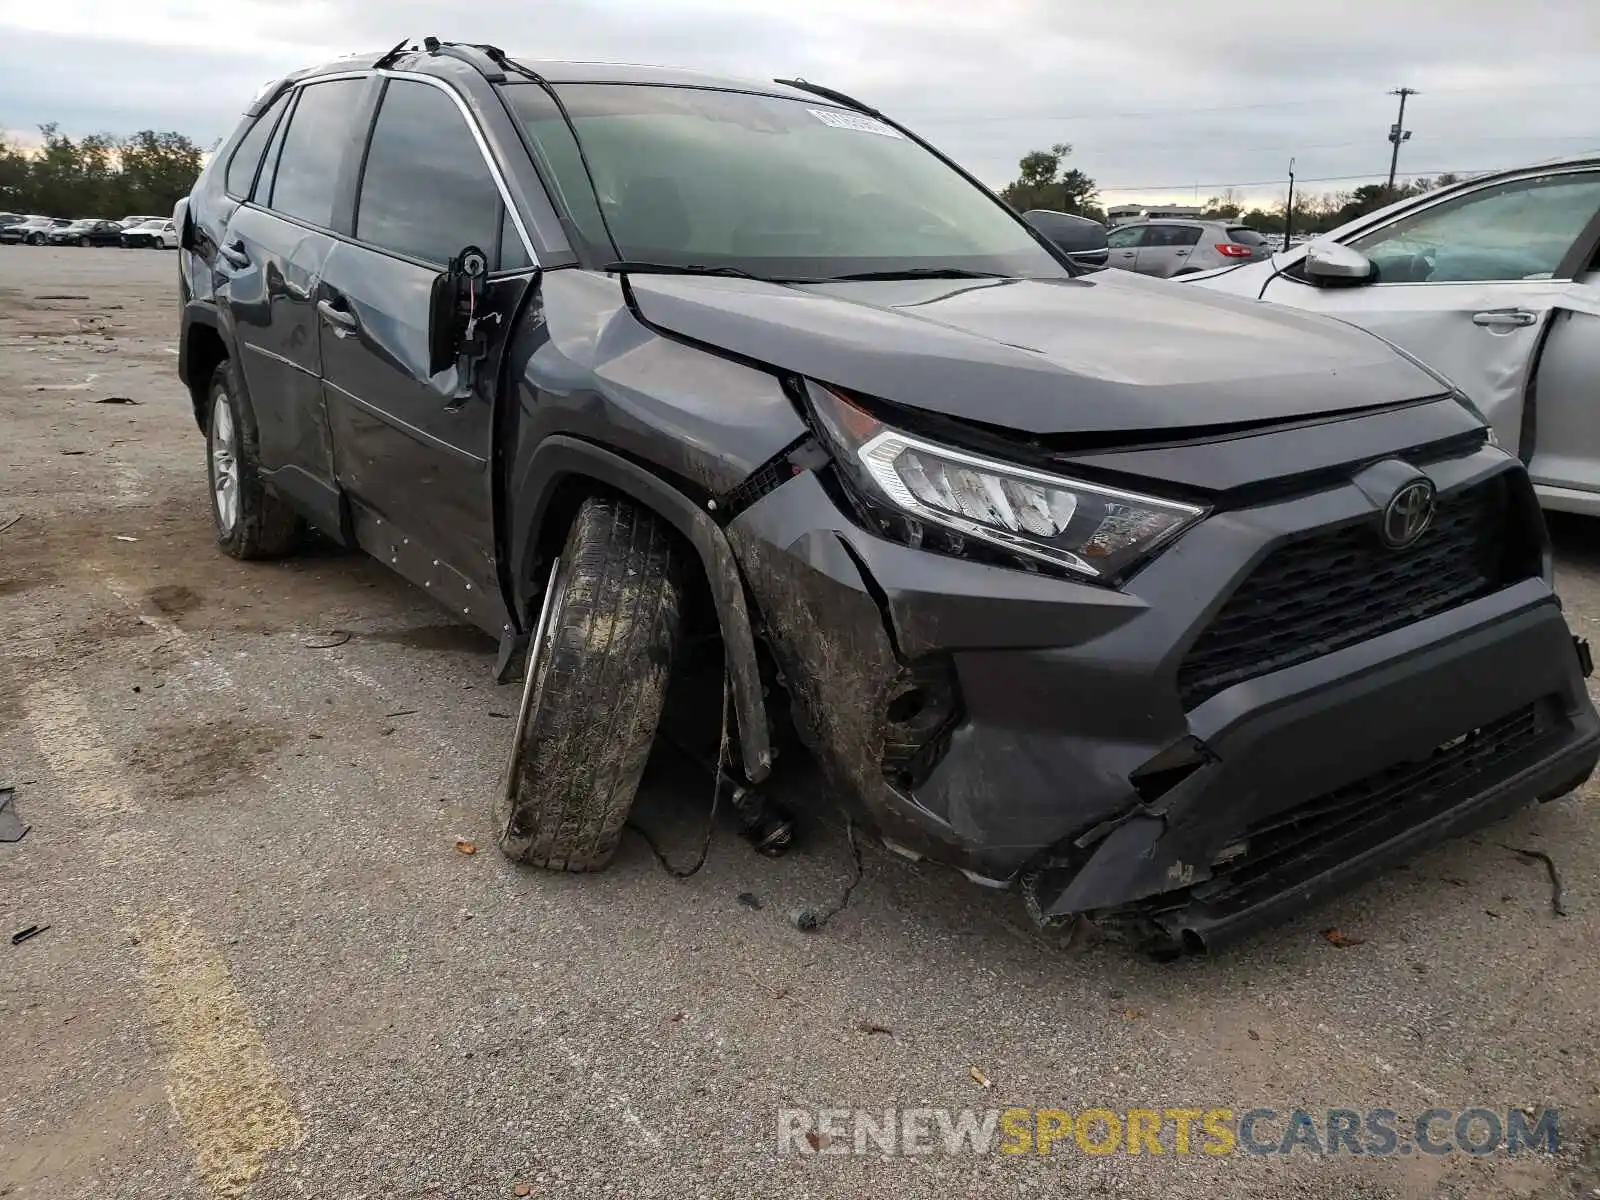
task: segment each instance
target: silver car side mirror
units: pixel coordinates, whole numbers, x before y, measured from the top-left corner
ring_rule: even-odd
[[[1359,251],[1329,239],[1317,239],[1308,246],[1304,267],[1305,278],[1315,283],[1326,285],[1353,285],[1369,281],[1375,274],[1373,262]]]

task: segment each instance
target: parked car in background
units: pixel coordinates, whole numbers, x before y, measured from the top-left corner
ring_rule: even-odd
[[[1024,219],[1076,264],[1095,269],[1107,266],[1108,229],[1101,223],[1082,216],[1049,210],[1034,209],[1023,213]]]
[[[64,218],[33,216],[13,226],[0,228],[0,243],[23,243],[33,245],[45,245],[52,231],[72,223]]]
[[[1254,261],[1270,257],[1271,249],[1265,236],[1248,227],[1235,223],[1175,219],[1149,221],[1119,226],[1108,234],[1108,265],[1161,278],[1180,276],[1232,263]]]
[[[1467,394],[1493,425],[1500,442],[1527,463],[1545,508],[1600,515],[1600,422],[1595,413],[1600,380],[1600,157],[1591,155],[1477,178],[1389,206],[1269,260],[1192,278],[1192,284],[1335,316],[1378,333],[1443,373]]]
[[[493,827],[507,856],[560,871],[601,870],[615,854],[673,681],[700,666],[706,704],[674,704],[666,719],[720,727],[746,820],[791,720],[861,828],[990,886],[1018,886],[1041,921],[1084,917],[1163,953],[1209,946],[1515,808],[1580,786],[1600,755],[1586,646],[1573,640],[1549,574],[1549,541],[1525,471],[1438,375],[1353,325],[1121,272],[1071,266],[1007,205],[889,118],[841,93],[803,81],[728,81],[652,68],[514,61],[494,48],[430,40],[365,60],[345,58],[265,88],[179,207],[179,373],[204,443],[217,545],[239,560],[290,553],[304,524],[376,556],[501,643],[504,667],[529,656]]]
[[[0,212],[0,228],[4,228],[19,224],[28,219],[27,215],[5,212]]]
[[[49,243],[53,245],[100,246],[121,245],[122,226],[111,220],[87,218],[77,220],[51,230],[46,235]]]
[[[153,218],[122,229],[120,241],[125,248],[176,248],[178,244],[178,237],[174,223],[171,219]]]
[[[167,219],[160,215],[136,215],[123,217],[118,223],[124,228],[140,225],[155,221]]]

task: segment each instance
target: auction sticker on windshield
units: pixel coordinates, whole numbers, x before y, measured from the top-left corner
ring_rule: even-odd
[[[807,109],[810,113],[829,127],[872,133],[899,139],[903,137],[901,133],[885,123],[863,115],[828,109]]]

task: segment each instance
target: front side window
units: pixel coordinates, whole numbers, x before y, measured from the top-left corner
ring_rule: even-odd
[[[570,131],[542,86],[510,84],[503,91],[541,156],[553,191],[600,262],[616,257],[681,266],[731,267],[766,278],[823,279],[856,273],[953,270],[1016,276],[1062,277],[1070,273],[1038,243],[1018,218],[930,152],[888,125],[826,102],[716,90],[620,84],[567,84],[555,89],[572,120]]]
[[[1124,227],[1112,231],[1108,236],[1108,247],[1115,249],[1134,248],[1140,244],[1140,238],[1145,232],[1145,227]]]
[[[1393,222],[1349,243],[1374,261],[1378,282],[1479,282],[1550,278],[1580,233],[1600,208],[1600,173],[1544,176],[1512,181],[1454,198]]]
[[[229,161],[225,178],[225,189],[229,194],[242,199],[249,197],[267,142],[290,98],[290,93],[286,91],[273,105],[260,116],[242,138]]]
[[[445,92],[430,85],[395,79],[386,88],[371,140],[358,199],[355,237],[379,247],[442,266],[469,244],[495,255],[499,239],[501,200],[487,164],[457,106]]]
[[[332,226],[334,202],[343,155],[350,141],[351,124],[365,80],[345,79],[304,86],[290,119],[277,162],[276,174],[268,204],[272,209],[321,227]]]

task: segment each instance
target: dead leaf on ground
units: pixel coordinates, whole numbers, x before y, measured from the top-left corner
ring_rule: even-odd
[[[519,1182],[514,1185],[513,1194],[518,1197],[527,1197],[531,1195],[532,1191],[531,1185],[525,1182]]]
[[[1346,948],[1363,944],[1366,939],[1345,933],[1336,927],[1322,931],[1322,937],[1329,943],[1338,948]]]
[[[455,848],[459,854],[471,856],[478,853],[478,846],[474,843],[468,840],[460,839],[455,842]]]
[[[1261,1035],[1256,1031],[1252,1029],[1247,1029],[1247,1034],[1250,1040],[1259,1042],[1261,1039]]]
[[[823,1135],[813,1131],[806,1131],[805,1136],[806,1140],[813,1151],[819,1151],[831,1144],[832,1139],[827,1135]]]
[[[892,1036],[893,1032],[889,1027],[874,1023],[868,1022],[862,1022],[858,1027],[860,1031],[868,1035],[888,1035]]]
[[[972,1078],[977,1084],[986,1089],[992,1088],[993,1084],[980,1068],[975,1065],[970,1067],[970,1073]]]
[[[1143,1018],[1146,1015],[1144,1011],[1135,1007],[1130,1007],[1123,1010],[1122,1015],[1123,1019],[1128,1020],[1135,1020]]]

